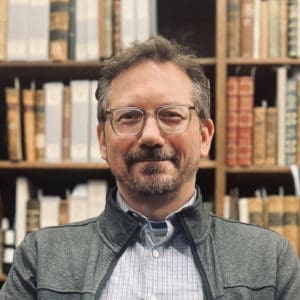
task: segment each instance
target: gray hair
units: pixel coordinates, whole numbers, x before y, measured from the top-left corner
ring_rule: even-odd
[[[170,41],[160,36],[154,36],[143,42],[134,42],[131,47],[126,49],[119,55],[114,57],[107,61],[101,69],[101,72],[96,93],[96,97],[98,101],[98,121],[104,123],[106,119],[106,115],[105,112],[108,106],[111,82],[121,73],[145,61],[152,61],[161,63],[170,62],[180,67],[189,77],[193,83],[193,99],[196,110],[199,116],[200,120],[204,121],[210,117],[210,87],[209,82],[204,73],[202,65],[193,53],[188,49],[179,45],[174,41]]]

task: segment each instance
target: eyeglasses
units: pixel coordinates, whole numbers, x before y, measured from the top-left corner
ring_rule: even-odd
[[[140,133],[143,129],[145,124],[146,118],[147,113],[139,108],[133,107],[125,107],[114,109],[106,110],[105,114],[110,120],[111,125],[114,131],[118,135],[136,135]],[[191,120],[191,110],[195,110],[195,106],[183,105],[166,105],[158,108],[155,112],[156,119],[158,126],[160,130],[166,133],[181,133],[185,132],[188,128]]]

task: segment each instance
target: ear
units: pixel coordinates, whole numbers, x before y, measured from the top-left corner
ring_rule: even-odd
[[[104,127],[102,123],[98,123],[97,128],[97,133],[99,146],[101,157],[105,160],[107,160],[107,154],[106,143],[105,138]]]
[[[214,133],[214,125],[212,120],[210,119],[205,120],[207,121],[202,122],[201,127],[201,138],[202,140],[200,152],[201,154],[201,158],[207,157],[208,156],[211,145],[212,140]]]

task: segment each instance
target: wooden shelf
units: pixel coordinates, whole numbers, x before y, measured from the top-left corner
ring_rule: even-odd
[[[286,166],[281,167],[279,166],[253,166],[249,167],[228,167],[226,168],[226,172],[229,174],[256,174],[286,174],[290,173],[290,168]]]
[[[300,59],[298,58],[292,59],[294,58],[269,58],[261,59],[263,58],[258,59],[250,58],[243,58],[240,57],[236,58],[227,58],[227,60],[226,60],[228,65],[300,65]]]

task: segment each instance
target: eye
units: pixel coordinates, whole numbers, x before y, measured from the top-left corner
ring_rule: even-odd
[[[159,112],[159,117],[161,121],[166,122],[178,122],[184,120],[185,118],[183,113],[175,109],[164,109]]]
[[[123,110],[121,111],[116,111],[115,114],[115,118],[114,118],[116,122],[126,122],[135,121],[139,121],[142,117],[143,116],[141,112],[136,110]]]

